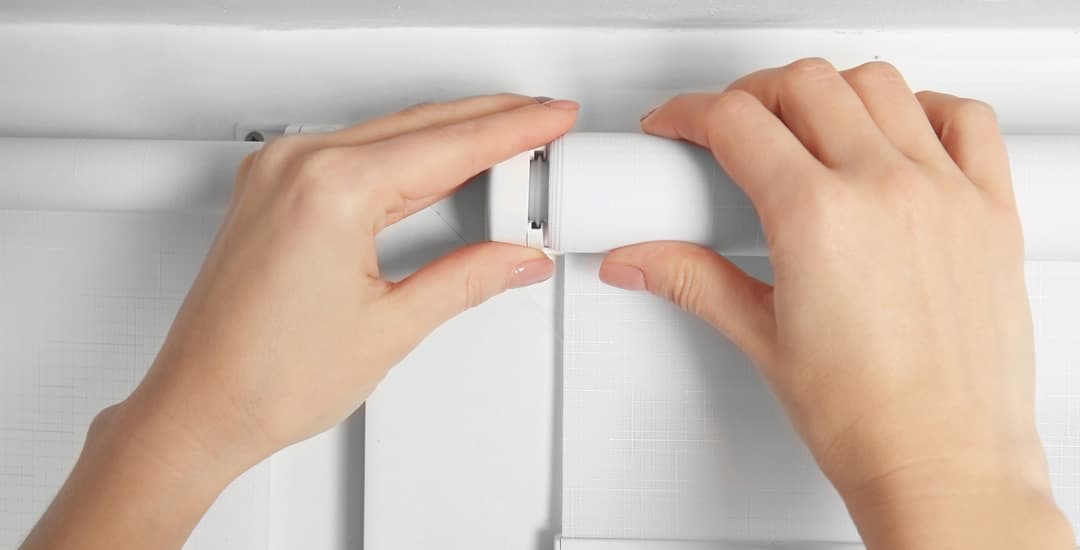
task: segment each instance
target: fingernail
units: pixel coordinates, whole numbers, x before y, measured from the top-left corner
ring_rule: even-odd
[[[568,100],[556,100],[552,99],[544,102],[542,104],[550,108],[569,111],[577,111],[581,106],[576,102]]]
[[[633,266],[622,264],[602,264],[599,274],[600,280],[608,285],[628,290],[638,291],[646,289],[646,283],[644,273],[639,269]]]
[[[553,98],[546,96],[533,96],[533,98],[537,103],[544,104],[554,100],[553,99]]]
[[[511,273],[508,285],[509,288],[518,288],[535,284],[550,279],[554,272],[554,264],[549,258],[539,258],[521,263],[514,267]]]
[[[639,121],[643,122],[649,117],[656,111],[658,107],[654,107],[640,117]]]

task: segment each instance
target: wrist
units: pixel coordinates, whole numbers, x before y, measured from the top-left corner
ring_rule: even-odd
[[[103,411],[95,421],[95,425],[101,423],[100,438],[104,444],[142,457],[163,471],[180,478],[197,482],[208,490],[219,492],[236,477],[260,461],[255,452],[245,447],[242,439],[230,436],[223,427],[226,421],[219,414],[170,393],[153,391],[154,383],[148,380],[124,401]]]
[[[96,416],[89,430],[83,453],[101,461],[135,467],[138,475],[151,475],[160,479],[162,483],[184,483],[201,493],[218,493],[242,471],[230,463],[218,458],[189,433],[176,429],[168,419],[157,413],[147,411],[137,400],[129,399],[107,408]]]
[[[179,548],[208,508],[234,476],[232,469],[219,467],[202,452],[184,443],[182,438],[159,437],[161,427],[156,418],[143,416],[126,401],[102,410],[92,422],[82,450],[70,475],[53,502],[23,543],[23,548]]]
[[[997,458],[980,463],[970,458],[966,461],[943,461],[899,470],[866,482],[860,487],[843,492],[842,496],[868,548],[886,548],[900,550],[923,548],[980,548],[984,550],[1027,547],[1051,550],[1071,550],[1075,544],[1070,524],[1055,503],[1045,474],[1035,476],[1030,465],[1013,465],[1002,467]]]
[[[219,375],[225,369],[215,368],[222,359],[213,353],[199,354],[195,357],[179,352],[167,342],[145,378],[128,398],[118,406],[117,414],[128,428],[135,431],[150,447],[163,449],[167,453],[178,453],[201,468],[213,471],[215,477],[234,478],[271,455],[281,447],[279,440],[267,431],[258,407],[238,392],[230,391],[229,378]]]
[[[911,399],[877,405],[841,430],[815,430],[813,426],[804,434],[821,468],[841,495],[879,495],[883,498],[893,498],[935,490],[957,492],[985,490],[990,487],[1005,488],[1021,487],[1050,493],[1050,485],[1045,453],[1032,419],[1005,417],[988,413],[958,415],[957,406],[947,407],[930,398],[926,401]]]

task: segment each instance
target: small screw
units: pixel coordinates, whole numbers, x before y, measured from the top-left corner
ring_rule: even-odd
[[[265,142],[265,137],[261,132],[253,130],[247,133],[243,141],[252,142]]]

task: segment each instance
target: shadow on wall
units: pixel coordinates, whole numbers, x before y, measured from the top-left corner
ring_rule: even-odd
[[[346,548],[352,550],[359,550],[363,548],[364,542],[364,483],[365,461],[364,456],[365,434],[365,408],[361,407],[345,421],[345,485],[345,519],[342,524],[344,529],[343,538]]]
[[[563,423],[562,419],[563,403],[564,341],[562,337],[564,330],[565,263],[558,260],[555,277],[556,307],[553,308],[554,322],[553,355],[555,363],[552,369],[552,425],[550,447],[551,451],[550,462],[550,487],[548,493],[549,504],[547,522],[537,531],[536,550],[550,550],[554,544],[555,538],[562,530],[562,493]]]

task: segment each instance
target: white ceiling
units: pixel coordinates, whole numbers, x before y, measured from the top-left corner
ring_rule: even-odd
[[[185,23],[247,25],[275,27],[417,26],[438,25],[579,26],[734,26],[763,25],[886,28],[920,26],[977,27],[1035,27],[1080,28],[1080,1],[1067,0],[832,0],[546,0],[530,2],[499,0],[142,0],[5,0],[0,7],[0,21]]]

